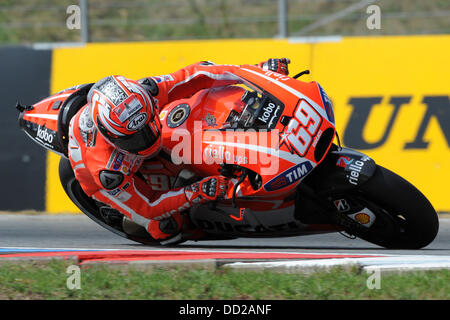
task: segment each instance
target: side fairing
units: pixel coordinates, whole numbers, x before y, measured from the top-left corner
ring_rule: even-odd
[[[53,95],[30,106],[21,111],[19,117],[19,125],[31,139],[43,147],[60,155],[64,155],[64,147],[58,136],[58,115],[61,107],[66,99],[73,91],[68,91]]]

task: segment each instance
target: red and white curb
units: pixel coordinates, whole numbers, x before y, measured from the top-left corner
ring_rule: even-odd
[[[371,272],[375,270],[383,272],[427,271],[446,269],[450,269],[450,256],[405,255],[399,256],[366,257],[354,258],[344,257],[340,259],[303,260],[287,261],[259,262],[235,262],[223,266],[234,270],[261,271],[276,271],[288,273],[307,272],[311,272],[321,270],[327,270],[333,267],[344,267],[349,268],[356,267],[362,271]]]
[[[266,270],[291,273],[302,272],[311,272],[339,266],[348,268],[353,267],[369,272],[373,270],[384,271],[412,271],[450,269],[450,256],[428,255],[393,255],[371,254],[287,252],[264,250],[206,250],[175,248],[149,248],[136,250],[79,248],[31,248],[5,247],[0,249],[0,262],[49,259],[68,259],[75,260],[80,265],[96,263],[119,264],[156,264],[194,262],[198,264],[209,262],[219,263],[221,267],[228,268],[235,270],[262,271]]]
[[[167,262],[192,260],[197,261],[209,260],[238,261],[251,261],[298,260],[334,259],[374,257],[375,255],[339,253],[307,253],[249,250],[208,250],[152,248],[152,249],[129,250],[115,249],[86,249],[64,248],[0,248],[0,261],[11,260],[30,260],[46,258],[49,259],[55,258],[64,259],[77,259],[80,264],[87,263],[98,262],[113,263],[143,261],[152,261]]]

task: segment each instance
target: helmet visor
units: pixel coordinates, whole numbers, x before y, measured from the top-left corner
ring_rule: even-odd
[[[110,142],[120,149],[134,154],[138,154],[138,152],[145,150],[149,148],[156,143],[160,135],[160,130],[156,129],[156,135],[150,127],[152,124],[156,127],[153,122],[150,122],[141,129],[130,135],[118,136],[112,136],[104,126],[98,120],[98,125],[99,129],[104,136],[107,137]]]

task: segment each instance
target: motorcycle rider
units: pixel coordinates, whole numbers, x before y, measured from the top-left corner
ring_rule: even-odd
[[[228,186],[227,178],[219,175],[208,177],[186,187],[172,189],[169,184],[159,180],[146,179],[138,172],[144,160],[151,159],[150,165],[157,169],[159,173],[164,173],[171,162],[160,156],[162,127],[159,116],[165,105],[179,99],[186,98],[203,89],[237,83],[236,79],[231,75],[238,66],[230,65],[216,65],[210,62],[200,62],[186,67],[171,74],[145,78],[136,81],[120,76],[110,76],[102,79],[94,84],[88,93],[88,103],[71,119],[69,127],[69,158],[76,177],[85,193],[94,199],[115,209],[134,222],[144,227],[154,239],[161,240],[162,244],[175,243],[181,239],[181,230],[183,223],[181,212],[194,205],[225,198]],[[287,75],[289,59],[270,59],[257,65],[264,70],[268,70]]]

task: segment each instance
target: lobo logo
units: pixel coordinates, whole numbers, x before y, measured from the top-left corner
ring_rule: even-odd
[[[280,105],[276,105],[275,103],[271,102],[262,108],[262,112],[257,119],[268,125],[269,128],[273,128],[276,124],[281,114],[284,107]]]
[[[52,143],[54,138],[53,134],[48,132],[46,127],[43,127],[39,126],[38,128],[36,137],[42,140],[51,144]]]
[[[285,145],[291,153],[295,152],[302,157],[307,153],[313,141],[313,138],[317,133],[322,122],[322,118],[312,106],[304,100],[301,101],[294,112],[294,116],[290,121],[286,130],[281,133],[280,147]]]
[[[266,124],[267,122],[271,116],[275,108],[276,107],[274,103],[269,103],[267,106],[263,107],[262,111],[262,115],[257,118]]]

